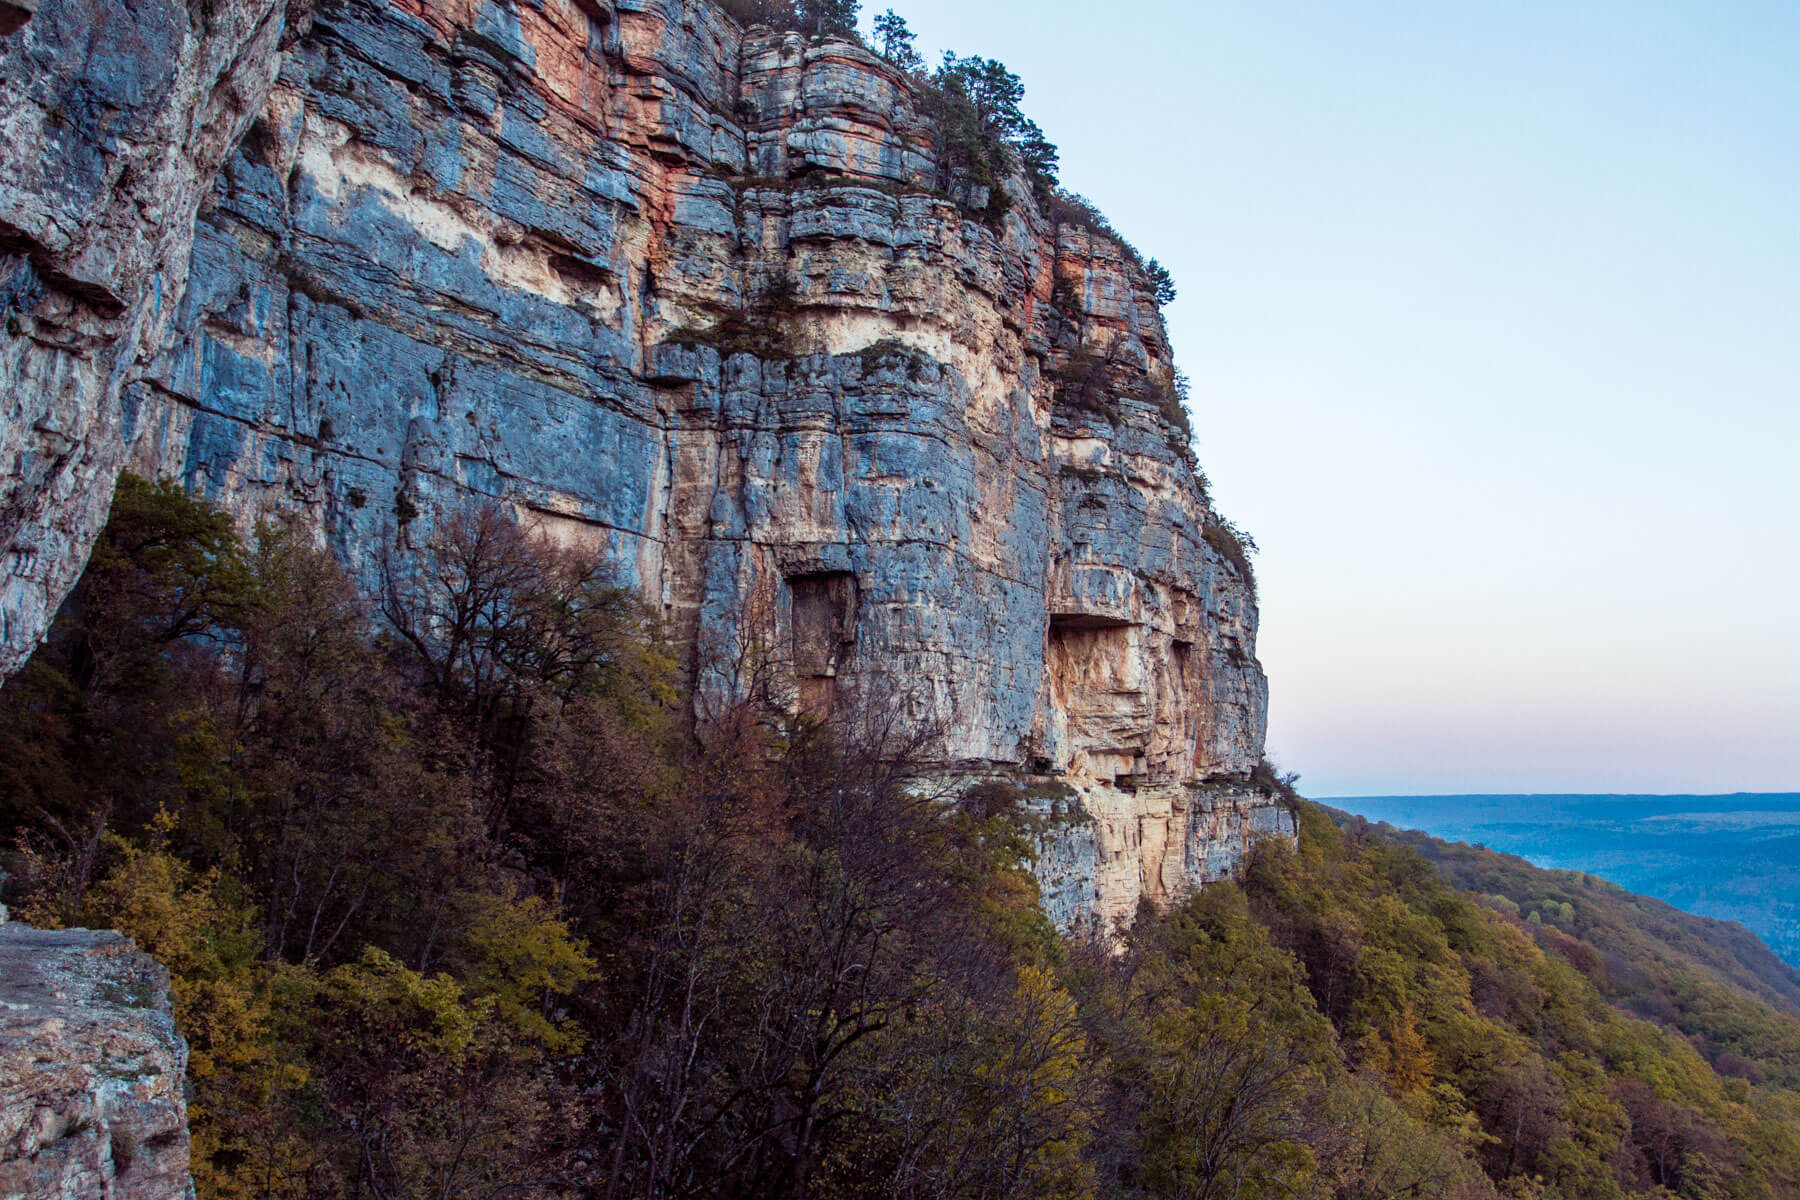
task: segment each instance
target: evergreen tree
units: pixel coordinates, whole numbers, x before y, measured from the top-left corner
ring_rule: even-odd
[[[904,70],[915,71],[923,69],[924,61],[915,48],[916,38],[903,18],[890,9],[874,18],[873,28],[879,54]]]
[[[1045,137],[1040,127],[1033,121],[1026,119],[1023,123],[1020,133],[1013,139],[1013,146],[1024,168],[1044,190],[1056,187],[1058,183],[1059,153],[1057,147]]]
[[[1007,140],[1016,137],[1028,122],[1020,109],[1025,89],[1020,78],[997,60],[976,55],[964,56],[946,52],[939,74],[939,83],[952,88],[968,99],[980,124],[990,128]]]
[[[1154,290],[1155,297],[1159,305],[1165,306],[1173,302],[1178,294],[1171,272],[1154,258],[1149,261],[1145,269]]]
[[[860,0],[721,0],[724,9],[745,25],[764,24],[778,30],[792,30],[815,36],[835,35],[855,38]]]
[[[962,171],[999,195],[1014,157],[1045,196],[1056,183],[1057,148],[1044,137],[1042,130],[1021,111],[1024,88],[1021,78],[996,59],[947,53],[934,78],[937,122],[944,148],[941,165],[948,177]]]
[[[816,36],[833,35],[855,37],[860,4],[859,0],[799,0],[795,7],[800,31]]]

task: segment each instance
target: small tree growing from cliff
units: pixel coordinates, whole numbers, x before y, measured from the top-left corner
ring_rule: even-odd
[[[1202,532],[1205,542],[1231,565],[1249,590],[1252,598],[1256,596],[1255,576],[1249,558],[1258,549],[1253,539],[1229,521],[1220,517],[1215,517],[1204,524]]]
[[[1153,257],[1144,268],[1152,286],[1153,293],[1159,306],[1165,306],[1173,302],[1177,296],[1177,290],[1171,272]]]

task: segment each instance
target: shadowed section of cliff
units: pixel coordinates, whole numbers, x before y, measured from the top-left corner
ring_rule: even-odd
[[[182,1087],[188,1050],[172,1024],[168,972],[120,934],[100,931],[35,929],[0,920],[0,1194],[54,1200],[105,1195],[120,1200],[175,1200],[188,1195],[188,1133]]]

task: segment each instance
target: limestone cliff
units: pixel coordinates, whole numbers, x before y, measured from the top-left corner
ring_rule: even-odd
[[[188,1049],[172,1024],[168,973],[118,933],[82,930],[46,931],[6,923],[0,909],[0,1196],[55,1200],[109,1197],[119,1200],[178,1200],[191,1194],[188,1177],[188,1134],[183,1090]]]
[[[184,478],[246,517],[301,511],[351,564],[368,571],[382,546],[416,544],[442,513],[492,498],[564,540],[601,548],[687,645],[700,693],[730,692],[748,649],[773,650],[798,703],[823,710],[849,690],[889,689],[946,724],[952,770],[1021,777],[1054,825],[1042,866],[1048,904],[1063,924],[1116,916],[1231,868],[1254,833],[1292,828],[1288,816],[1246,782],[1262,751],[1265,697],[1250,584],[1205,535],[1217,523],[1182,437],[1168,423],[1174,372],[1158,308],[1135,257],[1103,232],[1044,213],[1022,178],[1003,217],[983,219],[979,189],[940,190],[933,128],[908,78],[854,43],[743,29],[705,0],[327,0],[305,25],[264,0],[261,24],[215,32],[181,16],[178,86],[121,111],[182,110],[189,125],[152,131],[179,186],[121,179],[104,149],[62,212],[30,198],[62,191],[14,164],[0,182],[17,283],[0,295],[11,319],[0,375],[21,408],[1,443],[10,559],[3,668],[16,666],[79,565],[119,462]],[[69,58],[51,39],[99,0],[48,0],[0,58],[12,78],[43,57],[90,89],[130,68]],[[51,104],[7,90],[0,132],[54,141]],[[80,226],[112,255],[88,265],[47,231]],[[254,99],[255,119],[215,177],[212,168]]]
[[[53,0],[4,0],[1,10],[0,55],[0,427],[0,680],[18,669],[79,573],[106,514],[125,449],[121,389],[175,333],[171,323],[186,283],[196,211],[265,98],[288,26],[287,0],[245,0],[193,10],[175,0]]]

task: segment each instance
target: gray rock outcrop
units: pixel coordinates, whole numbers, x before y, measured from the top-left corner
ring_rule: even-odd
[[[190,1196],[187,1125],[183,1088],[187,1051],[172,1022],[168,973],[118,933],[83,930],[49,931],[0,922],[0,1197],[30,1200],[178,1200]]]
[[[498,501],[556,538],[601,550],[687,645],[701,696],[731,695],[747,661],[776,662],[797,703],[822,712],[853,691],[890,690],[945,724],[950,770],[1016,778],[1063,813],[1042,871],[1063,923],[1112,922],[1214,875],[1261,831],[1292,832],[1291,818],[1246,782],[1262,751],[1265,704],[1251,585],[1220,547],[1219,524],[1180,431],[1169,342],[1145,271],[1118,238],[1014,178],[1010,209],[939,169],[937,133],[911,80],[856,43],[742,29],[706,0],[331,0],[283,53],[272,0],[217,39],[169,23],[177,84],[122,108],[148,114],[187,105],[215,116],[117,141],[170,146],[154,212],[109,165],[66,200],[47,176],[0,176],[0,217],[22,242],[0,302],[19,327],[0,350],[0,379],[21,409],[0,444],[0,543],[10,547],[2,671],[21,660],[86,553],[119,463],[188,480],[245,518],[298,511],[356,568],[371,573],[382,547],[417,545],[443,513]],[[46,0],[4,68],[20,79],[34,47],[75,93],[116,69],[53,47],[39,29],[92,19],[88,0]],[[0,102],[6,146],[52,137],[53,88]],[[84,118],[67,137],[71,161],[103,132]],[[63,245],[58,228],[98,231]]]
[[[167,341],[186,283],[196,211],[268,93],[287,23],[287,0],[235,0],[228,4],[189,5],[181,0],[48,0],[11,1],[0,17],[0,78],[0,477],[0,679],[21,665],[81,570],[107,510],[126,448],[121,389]]]

